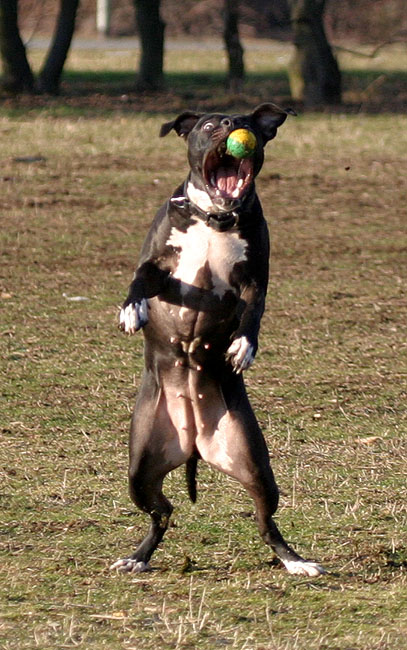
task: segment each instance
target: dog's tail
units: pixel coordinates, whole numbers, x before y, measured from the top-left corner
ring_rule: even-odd
[[[190,498],[193,503],[195,503],[197,498],[196,480],[197,466],[199,455],[194,454],[186,461],[186,477],[188,492]]]

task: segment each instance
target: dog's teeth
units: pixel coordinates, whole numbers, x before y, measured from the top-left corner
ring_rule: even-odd
[[[220,190],[218,188],[215,193],[216,196],[220,196],[221,194]]]
[[[242,179],[240,179],[237,184],[237,188],[240,188],[238,189],[242,188],[243,184],[244,184],[244,180]]]

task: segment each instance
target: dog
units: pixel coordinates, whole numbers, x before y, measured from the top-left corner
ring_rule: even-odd
[[[277,130],[293,111],[265,102],[249,114],[232,114],[184,112],[161,127],[160,136],[165,136],[173,130],[186,141],[190,170],[187,178],[157,213],[142,248],[140,260],[119,318],[119,328],[130,335],[143,328],[145,341],[145,368],[131,423],[129,477],[130,496],[136,505],[151,517],[151,526],[146,536],[132,555],[114,563],[111,568],[126,572],[141,572],[149,569],[149,561],[167,529],[173,507],[162,491],[163,480],[170,471],[185,463],[189,496],[195,503],[197,462],[201,459],[240,482],[254,500],[259,531],[264,541],[271,547],[290,573],[317,577],[325,571],[317,562],[303,560],[284,540],[273,519],[278,503],[278,490],[270,464],[267,447],[248,399],[242,373],[252,365],[257,350],[260,322],[264,310],[268,279],[269,239],[267,226],[255,188],[255,179],[263,164],[265,144],[276,136]],[[254,141],[253,151],[237,157],[227,150],[230,135],[241,129]]]

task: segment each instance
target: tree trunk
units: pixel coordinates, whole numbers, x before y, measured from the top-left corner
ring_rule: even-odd
[[[224,30],[223,34],[226,50],[228,57],[228,85],[231,92],[236,93],[241,93],[244,76],[244,71],[243,48],[241,44],[239,36],[238,21],[239,15],[238,0],[225,0],[224,5]]]
[[[76,14],[80,0],[61,0],[59,14],[52,44],[39,77],[39,87],[42,92],[56,95],[59,94],[61,75],[71,43],[75,27]]]
[[[20,36],[18,25],[18,0],[0,0],[0,53],[3,64],[3,78],[1,84],[5,90],[16,92],[25,91],[34,92],[34,78],[28,60],[27,60],[25,47]]]
[[[326,0],[290,0],[291,19],[293,28],[294,36],[295,53],[289,67],[289,78],[292,97],[312,106],[319,105],[341,103],[341,75],[337,63],[325,34],[323,19]]]
[[[141,45],[141,55],[138,79],[138,85],[141,89],[148,90],[156,90],[163,86],[164,33],[165,29],[165,24],[162,20],[160,14],[160,0],[134,0],[137,22]]]

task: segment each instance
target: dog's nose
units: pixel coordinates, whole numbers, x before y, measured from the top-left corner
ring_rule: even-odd
[[[222,127],[227,128],[229,128],[228,129],[232,127],[232,120],[229,118],[223,118],[221,122]]]

